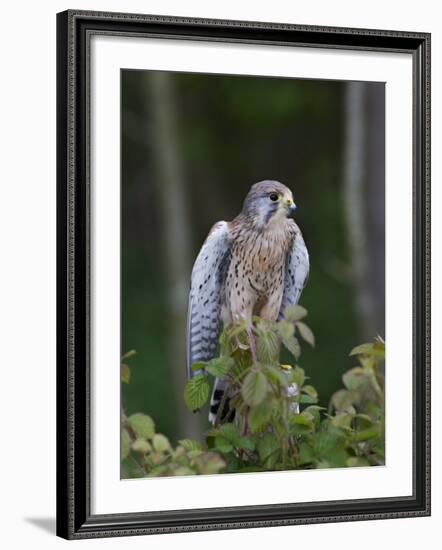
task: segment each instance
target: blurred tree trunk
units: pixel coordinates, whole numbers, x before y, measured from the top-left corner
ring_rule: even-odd
[[[169,302],[169,320],[168,324],[169,360],[172,370],[172,378],[174,382],[174,395],[171,401],[176,408],[179,438],[188,437],[192,438],[201,436],[201,418],[187,410],[184,403],[183,394],[186,378],[185,360],[186,322],[191,261],[190,228],[190,216],[188,206],[188,197],[182,159],[178,142],[178,121],[174,82],[170,75],[164,72],[146,73],[146,86],[152,101],[153,124],[150,130],[150,141],[155,154],[158,205],[160,209],[160,218],[162,225],[165,269],[168,278],[167,282]]]
[[[359,335],[362,340],[372,339],[377,333],[385,337],[385,101],[385,89],[383,84],[378,84],[359,82],[350,82],[346,84],[345,102],[345,176],[344,191],[347,225],[350,246],[351,274],[354,290],[356,311],[359,323]]]

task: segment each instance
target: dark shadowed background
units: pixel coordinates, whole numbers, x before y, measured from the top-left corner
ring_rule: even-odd
[[[196,436],[207,427],[206,414],[194,415],[185,409],[182,396],[185,382],[185,345],[187,300],[192,264],[209,230],[216,221],[235,218],[251,184],[264,179],[277,179],[291,188],[298,207],[297,219],[310,253],[310,277],[300,302],[309,312],[306,320],[316,335],[316,349],[304,345],[300,363],[318,391],[321,405],[327,406],[330,395],[340,387],[342,373],[353,365],[348,352],[357,344],[384,333],[384,241],[385,219],[384,194],[384,108],[384,84],[158,72],[125,70],[121,72],[122,191],[122,353],[134,348],[138,353],[130,359],[131,383],[122,388],[122,404],[128,414],[141,411],[154,417],[158,430],[173,440]]]

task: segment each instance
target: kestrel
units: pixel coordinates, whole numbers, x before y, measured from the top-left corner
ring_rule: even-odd
[[[253,184],[246,197],[240,214],[230,222],[220,221],[213,226],[200,251],[193,266],[189,299],[187,330],[187,366],[188,378],[197,373],[191,369],[192,363],[207,361],[215,356],[218,340],[222,327],[241,320],[246,321],[246,326],[252,327],[252,316],[256,315],[266,319],[276,320],[282,317],[286,306],[297,303],[308,278],[309,266],[308,252],[299,228],[293,219],[296,208],[291,190],[280,182],[266,180]],[[209,418],[214,420],[224,389],[223,380],[216,379],[212,395]]]

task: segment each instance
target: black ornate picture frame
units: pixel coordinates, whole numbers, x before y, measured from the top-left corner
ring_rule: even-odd
[[[430,34],[422,33],[249,22],[195,19],[149,15],[118,14],[68,10],[57,16],[57,264],[57,535],[68,539],[166,533],[185,531],[224,529],[423,516],[430,515]],[[313,502],[150,512],[91,515],[90,500],[90,277],[89,134],[89,81],[90,39],[93,34],[132,36],[172,37],[179,40],[196,40],[344,49],[412,54],[413,64],[413,325],[414,332],[413,351],[413,496],[395,497],[346,501]]]

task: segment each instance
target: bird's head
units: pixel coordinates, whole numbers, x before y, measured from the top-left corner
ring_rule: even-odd
[[[291,190],[283,184],[277,181],[266,180],[253,184],[245,199],[242,212],[248,219],[252,220],[255,226],[262,230],[268,228],[276,228],[282,224],[286,223],[287,218],[293,218],[296,208]]]

